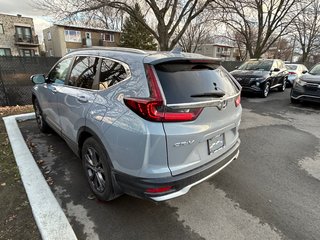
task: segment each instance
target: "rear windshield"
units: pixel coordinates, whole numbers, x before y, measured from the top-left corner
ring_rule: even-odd
[[[296,70],[297,69],[297,65],[286,65],[287,69],[290,70]]]
[[[193,97],[196,95],[206,94],[207,93],[224,92],[226,96],[231,96],[235,94],[239,91],[225,69],[219,65],[210,63],[175,62],[166,62],[155,66],[156,71],[166,98],[168,104],[187,103],[211,100],[218,97],[207,96],[197,97]]]

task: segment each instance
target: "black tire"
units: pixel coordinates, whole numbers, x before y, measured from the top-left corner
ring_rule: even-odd
[[[291,103],[294,104],[296,104],[300,102],[298,99],[295,99],[291,97],[290,100],[291,98]]]
[[[266,82],[263,87],[263,90],[261,94],[262,97],[265,98],[269,95],[270,89],[270,82]]]
[[[111,172],[110,167],[108,163],[108,157],[102,146],[101,146],[97,140],[91,137],[86,139],[81,150],[82,162],[89,185],[91,189],[98,199],[105,201],[109,201],[114,199],[115,197],[114,191],[112,183]]]
[[[278,88],[278,91],[283,92],[285,91],[287,82],[285,77],[283,80],[283,81],[282,85]]]
[[[43,114],[41,108],[37,99],[35,98],[33,102],[33,105],[36,117],[37,124],[41,132],[46,133],[50,131],[50,127],[49,126],[45,120],[43,116]]]

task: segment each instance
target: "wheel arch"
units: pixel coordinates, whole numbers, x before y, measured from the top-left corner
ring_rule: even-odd
[[[85,141],[87,139],[90,137],[92,137],[96,140],[97,140],[105,152],[106,155],[108,160],[109,165],[113,170],[113,165],[111,161],[107,150],[100,137],[91,129],[85,126],[84,126],[80,128],[78,132],[78,138],[77,136],[78,142],[78,152],[80,159],[82,156],[82,148]]]

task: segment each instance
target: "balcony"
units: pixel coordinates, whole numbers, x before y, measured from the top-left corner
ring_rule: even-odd
[[[15,39],[15,44],[17,45],[34,46],[39,46],[38,36],[36,35],[37,36],[27,35],[20,34],[16,34],[14,35]]]
[[[221,54],[221,56],[228,57],[226,56],[231,56],[231,51],[222,51]]]

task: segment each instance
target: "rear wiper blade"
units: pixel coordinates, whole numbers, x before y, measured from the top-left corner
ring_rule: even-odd
[[[222,97],[226,94],[222,91],[214,91],[216,92],[212,92],[197,94],[192,95],[189,97]]]

